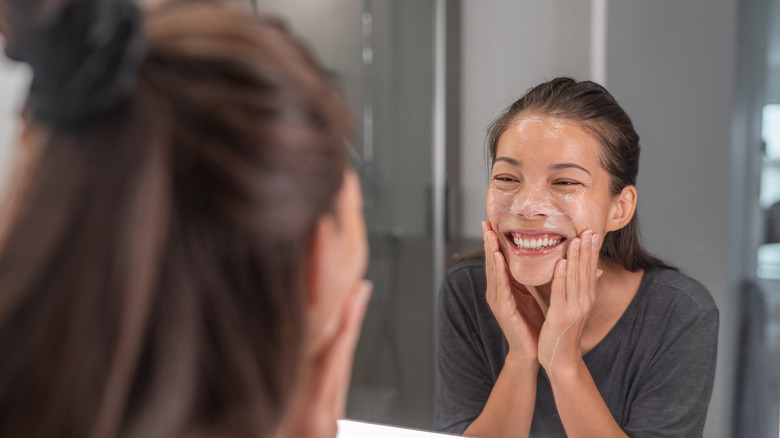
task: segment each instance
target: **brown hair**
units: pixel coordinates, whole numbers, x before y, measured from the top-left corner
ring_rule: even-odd
[[[35,125],[45,139],[41,144],[7,214],[0,251],[0,437],[74,437],[271,436],[279,424],[294,384],[304,328],[304,267],[315,224],[322,215],[330,214],[345,171],[346,110],[307,51],[278,24],[202,2],[178,2],[149,13],[147,24],[149,47],[132,101],[119,113],[79,132],[60,132]]]
[[[506,129],[525,114],[534,113],[569,120],[577,123],[584,129],[596,135],[602,144],[601,164],[611,177],[610,190],[613,196],[618,195],[627,186],[636,184],[639,166],[640,149],[638,136],[629,117],[609,92],[603,87],[591,81],[578,82],[569,77],[560,77],[534,87],[512,104],[489,126],[487,142],[491,168],[495,160],[499,139]],[[599,257],[618,263],[631,272],[655,267],[673,268],[644,249],[641,242],[638,218],[636,213],[626,226],[605,236]]]

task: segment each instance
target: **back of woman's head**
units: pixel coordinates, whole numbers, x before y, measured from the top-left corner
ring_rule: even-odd
[[[610,93],[602,86],[590,81],[579,82],[567,77],[559,77],[531,88],[527,93],[507,108],[504,113],[491,124],[488,130],[488,151],[491,162],[495,159],[499,140],[507,128],[525,115],[541,115],[573,121],[596,137],[602,146],[600,159],[603,167],[610,176],[610,191],[613,196],[620,194],[624,187],[636,185],[639,166],[640,149],[638,136],[629,117]],[[638,218],[635,214],[627,226],[605,235],[600,257],[617,263],[630,271],[655,267],[670,267],[646,251],[642,246],[639,230]]]
[[[87,127],[68,131],[33,123],[22,154],[30,158],[7,209],[4,229],[0,231],[0,436],[151,437],[176,436],[269,436],[278,424],[293,386],[303,330],[304,270],[310,240],[317,218],[330,213],[345,172],[345,111],[311,56],[277,24],[238,13],[209,2],[179,2],[150,13],[146,25],[148,45],[129,104]]]

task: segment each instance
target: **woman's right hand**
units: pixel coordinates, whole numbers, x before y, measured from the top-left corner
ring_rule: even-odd
[[[486,298],[490,308],[507,340],[509,347],[508,358],[512,357],[524,362],[533,361],[538,361],[537,354],[539,334],[545,318],[543,313],[535,299],[524,286],[518,283],[511,277],[504,257],[500,250],[497,235],[488,221],[482,221],[484,245],[486,277],[487,283]]]
[[[370,281],[361,280],[354,288],[347,299],[338,330],[329,343],[305,366],[297,389],[293,395],[285,418],[274,438],[331,438],[337,436],[337,420],[345,418],[346,402],[353,365],[354,356],[368,304],[373,287]]]

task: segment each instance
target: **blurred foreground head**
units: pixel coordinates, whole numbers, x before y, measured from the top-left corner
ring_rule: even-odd
[[[138,40],[131,20],[122,26],[117,42],[133,49],[95,61],[92,41],[55,60],[46,48],[61,41],[65,51],[75,46],[54,34],[38,35],[69,14],[87,20],[101,17],[104,1],[69,2],[97,5],[82,18],[68,6],[62,11],[50,1],[4,0],[0,28],[8,38],[8,55],[31,63],[35,75],[11,193],[4,199],[0,229],[0,437],[52,437],[269,436],[276,430],[293,391],[306,336],[307,263],[317,220],[334,212],[346,170],[347,115],[320,68],[297,42],[277,23],[234,11],[216,2],[172,2],[148,12],[139,24],[143,37]],[[107,80],[98,73],[93,79],[57,77],[69,68],[80,75],[96,62],[116,69]],[[112,17],[122,23],[134,6]],[[35,27],[18,21],[20,17],[35,20]]]

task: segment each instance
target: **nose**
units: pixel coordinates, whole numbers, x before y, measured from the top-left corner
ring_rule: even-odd
[[[525,187],[517,193],[513,202],[511,209],[511,213],[515,215],[523,216],[528,219],[551,216],[557,211],[553,205],[552,200],[546,190],[538,187],[530,186],[532,187]]]

